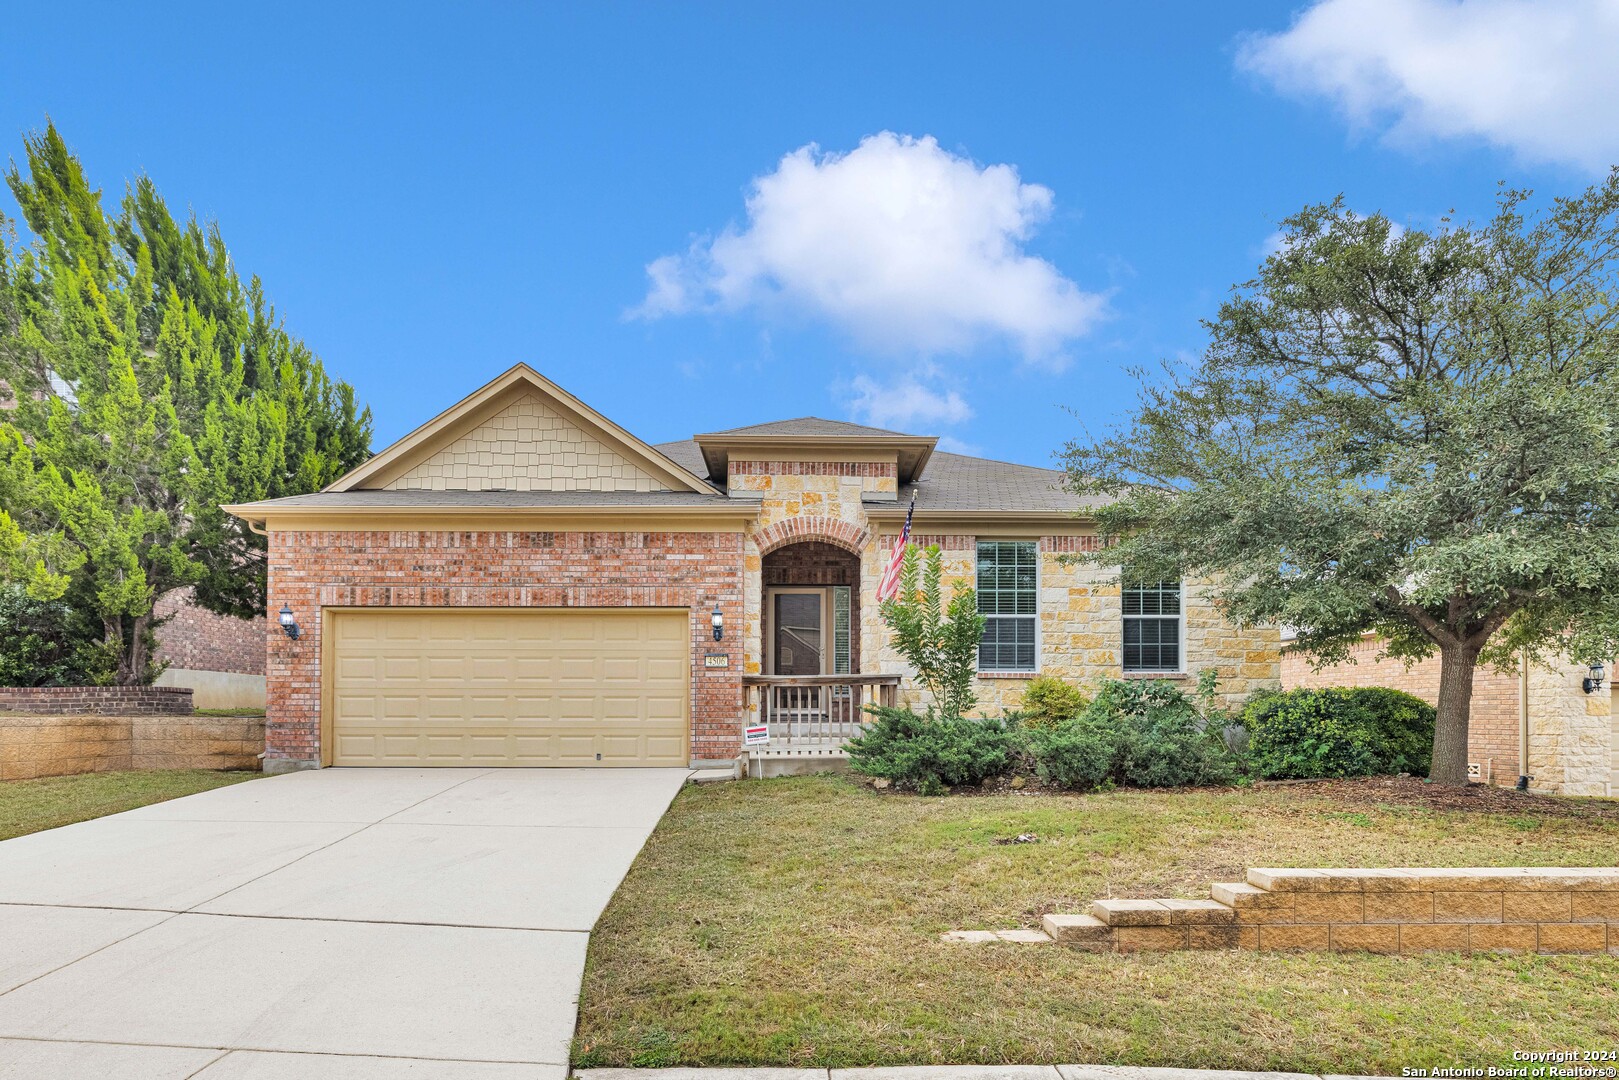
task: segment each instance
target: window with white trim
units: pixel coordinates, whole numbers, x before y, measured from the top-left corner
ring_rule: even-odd
[[[983,671],[1037,671],[1037,634],[1038,556],[1036,543],[1032,541],[979,541],[977,545],[977,600],[979,613],[985,617],[985,626],[979,647],[978,670]]]
[[[1123,625],[1123,671],[1128,672],[1179,672],[1183,670],[1182,644],[1183,636],[1183,619],[1182,586],[1180,582],[1159,582],[1127,585],[1122,590]]]

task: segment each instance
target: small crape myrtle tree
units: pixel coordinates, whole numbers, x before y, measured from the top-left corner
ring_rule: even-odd
[[[986,620],[978,613],[975,589],[957,585],[947,606],[943,599],[940,547],[908,545],[904,552],[898,594],[880,605],[880,616],[892,634],[891,645],[916,672],[918,680],[930,694],[941,719],[959,719],[977,703],[973,688],[978,648]]]
[[[1338,201],[1306,208],[1284,222],[1283,243],[1207,322],[1208,344],[1199,363],[1167,367],[1161,380],[1142,378],[1137,405],[1120,430],[1066,447],[1067,480],[1077,492],[1115,499],[1096,511],[1107,545],[1093,558],[1146,580],[1193,575],[1206,578],[1226,615],[1244,624],[1277,623],[1298,628],[1297,646],[1319,665],[1341,661],[1366,631],[1380,635],[1387,655],[1412,660],[1438,653],[1441,671],[1431,776],[1438,783],[1465,784],[1470,698],[1480,662],[1590,660],[1614,655],[1619,599],[1619,172],[1604,183],[1530,213],[1529,193],[1503,190],[1492,221],[1401,232],[1383,215],[1357,216]]]

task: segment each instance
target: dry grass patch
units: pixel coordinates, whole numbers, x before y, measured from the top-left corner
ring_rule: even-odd
[[[1384,802],[1371,785],[1320,793],[1307,787],[1233,791],[923,799],[878,794],[846,779],[819,777],[686,787],[648,844],[592,936],[575,1055],[579,1065],[817,1065],[1075,1062],[1352,1073],[1398,1072],[1402,1066],[1508,1063],[1513,1050],[1619,1046],[1619,957],[1383,957],[1347,954],[1191,953],[1128,956],[1083,954],[1057,946],[942,944],[947,929],[1033,927],[1048,910],[1077,911],[1102,896],[1206,896],[1210,881],[1238,879],[1248,865],[1612,865],[1619,862],[1619,815],[1612,803],[1527,800],[1484,811],[1429,808],[1405,790]],[[1037,843],[996,843],[1030,833]]]
[[[95,773],[0,782],[0,840],[53,828],[252,779],[260,774],[249,772],[222,772],[207,770],[152,770]]]

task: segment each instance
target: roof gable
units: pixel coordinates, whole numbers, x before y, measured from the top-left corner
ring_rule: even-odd
[[[714,493],[713,487],[521,363],[383,450],[324,490],[332,492],[359,490],[468,490],[676,492]]]

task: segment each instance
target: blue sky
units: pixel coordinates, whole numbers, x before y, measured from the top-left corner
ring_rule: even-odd
[[[14,5],[0,47],[0,134],[15,158],[24,133],[52,117],[111,201],[143,170],[175,205],[219,221],[240,271],[259,274],[286,320],[375,410],[378,449],[516,361],[526,361],[649,441],[808,413],[932,433],[987,456],[1044,465],[1067,438],[1114,423],[1133,396],[1126,368],[1196,353],[1221,295],[1253,272],[1280,217],[1333,195],[1422,229],[1446,212],[1488,215],[1498,180],[1555,194],[1583,189],[1619,154],[1613,69],[1619,14],[1612,0],[1329,0],[1316,4],[955,4],[931,3],[311,5]]]

